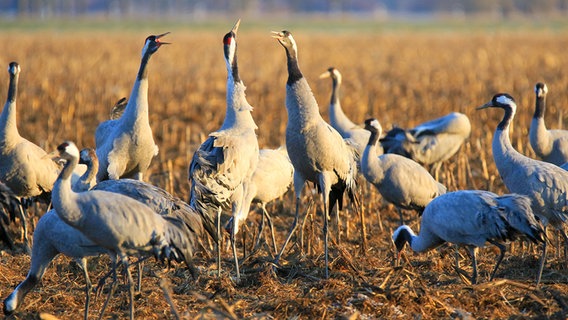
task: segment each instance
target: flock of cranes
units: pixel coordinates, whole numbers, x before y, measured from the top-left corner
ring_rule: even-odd
[[[18,216],[27,234],[23,199],[45,196],[54,207],[40,218],[34,232],[29,274],[4,301],[3,312],[10,315],[22,304],[26,294],[38,284],[50,262],[60,253],[77,260],[85,275],[85,320],[89,312],[91,284],[86,267],[86,257],[108,254],[112,262],[112,284],[101,316],[117,285],[117,264],[121,262],[128,281],[130,318],[134,317],[134,288],[129,266],[133,256],[141,261],[149,255],[161,260],[184,262],[194,277],[198,274],[192,258],[200,240],[206,234],[216,243],[219,274],[221,276],[222,212],[231,210],[231,217],[225,227],[232,245],[236,282],[241,278],[235,238],[255,201],[261,204],[262,214],[259,237],[266,217],[270,227],[277,266],[300,221],[302,191],[307,182],[313,182],[323,199],[322,215],[325,264],[324,277],[329,277],[328,223],[334,210],[344,208],[344,193],[360,216],[363,242],[367,237],[358,197],[358,172],[399,210],[401,226],[391,235],[399,256],[406,242],[416,252],[429,250],[447,242],[468,247],[472,261],[472,284],[477,281],[476,248],[491,242],[501,250],[490,278],[495,276],[505,252],[504,242],[524,237],[543,246],[537,284],[541,277],[546,258],[546,226],[551,225],[564,237],[567,252],[568,239],[564,231],[568,217],[568,172],[558,166],[568,162],[568,134],[562,130],[547,130],[543,119],[547,89],[543,83],[536,84],[536,108],[530,132],[531,147],[545,162],[529,158],[514,150],[509,139],[509,127],[517,110],[515,100],[508,94],[498,94],[480,108],[502,108],[506,112],[493,137],[493,156],[500,175],[511,194],[501,196],[483,190],[462,190],[450,192],[437,179],[441,164],[453,156],[470,135],[471,125],[466,115],[454,112],[409,129],[393,128],[382,138],[382,127],[377,119],[368,119],[363,126],[355,125],[341,108],[339,94],[342,76],[336,68],[330,68],[319,78],[331,78],[330,124],[323,119],[311,89],[299,66],[297,44],[289,31],[273,32],[273,36],[284,49],[288,74],[285,90],[287,119],[285,149],[259,149],[252,106],[247,101],[237,62],[237,35],[240,19],[223,38],[223,49],[227,72],[225,120],[219,129],[211,133],[195,152],[189,166],[190,197],[187,203],[156,187],[142,181],[152,159],[158,152],[149,121],[148,90],[148,62],[164,43],[161,39],[169,33],[146,37],[139,69],[128,101],[119,101],[124,110],[98,126],[95,134],[96,148],[80,150],[71,140],[60,143],[54,156],[19,135],[16,116],[16,99],[20,66],[13,61],[8,68],[10,79],[7,100],[0,116],[0,201],[4,208],[0,221],[2,241],[14,246],[5,226]],[[265,205],[286,193],[292,183],[295,195],[295,217],[285,241],[278,251],[271,218]],[[418,236],[403,221],[402,209],[415,210],[422,216]],[[434,177],[422,166],[431,164]]]

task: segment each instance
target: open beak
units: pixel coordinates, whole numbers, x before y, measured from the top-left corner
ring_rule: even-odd
[[[493,105],[491,101],[483,105],[476,108],[476,110],[487,109],[485,108],[493,107]]]
[[[167,44],[171,44],[172,43],[166,42],[159,41],[161,40],[159,39],[169,34],[171,32],[166,32],[162,34],[156,36],[156,42],[160,44],[161,45]]]
[[[280,40],[282,40],[284,36],[281,32],[271,31],[273,39],[274,38]]]
[[[241,19],[239,19],[235,24],[233,28],[230,30],[234,33],[237,34],[238,29],[241,21]]]

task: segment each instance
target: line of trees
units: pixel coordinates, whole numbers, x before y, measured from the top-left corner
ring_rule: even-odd
[[[233,12],[237,11],[246,13],[259,14],[268,13],[272,14],[285,13],[356,13],[360,14],[380,12],[385,15],[394,14],[410,14],[414,13],[425,14],[448,13],[474,14],[497,13],[505,15],[512,14],[552,14],[565,13],[568,9],[568,0],[412,0],[160,0],[9,0],[0,0],[0,13],[4,15],[27,16],[103,15],[118,16],[127,16],[151,14],[173,15],[180,14],[200,14]]]

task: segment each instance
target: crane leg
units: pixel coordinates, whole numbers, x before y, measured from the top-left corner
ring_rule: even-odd
[[[262,210],[261,215],[261,220],[259,224],[257,237],[255,243],[254,248],[253,246],[253,251],[256,251],[260,245],[260,242],[262,235],[264,227],[264,221],[265,217],[264,214],[264,210]]]
[[[278,264],[279,260],[292,236],[296,229],[299,216],[300,197],[298,196],[297,195],[296,202],[295,217],[291,227],[288,235],[283,245],[274,262],[276,264]]]
[[[92,283],[91,283],[87,268],[87,262],[85,258],[81,258],[83,259],[76,260],[82,270],[85,280],[85,297],[86,295],[85,301],[84,320],[88,319],[89,308],[90,302],[90,294],[92,287]]]
[[[504,257],[506,251],[506,247],[504,245],[492,240],[487,240],[491,243],[498,247],[500,251],[500,255],[498,256],[496,264],[491,274],[490,280],[491,282],[494,278],[498,268]]]
[[[122,258],[122,263],[124,267],[127,276],[129,293],[129,298],[130,320],[134,320],[134,292],[133,279],[129,268],[129,264],[128,257],[126,257],[126,256]]]
[[[240,280],[240,275],[239,264],[236,247],[236,243],[235,229],[235,224],[234,222],[231,230],[230,241],[232,246],[233,256],[235,264],[235,270],[237,278],[237,282],[241,281]]]
[[[319,177],[319,181],[320,189],[322,190],[322,194],[324,211],[323,217],[324,221],[323,226],[324,246],[325,260],[325,278],[328,279],[329,277],[329,265],[328,236],[328,224],[330,216],[329,207],[330,194],[331,190],[331,185],[328,177],[325,173],[321,173]]]
[[[473,268],[471,282],[472,284],[476,284],[478,275],[477,266],[476,254],[476,250],[475,247],[470,246],[468,249],[471,256],[472,264],[472,270]]]
[[[221,277],[221,245],[222,241],[221,226],[221,211],[222,211],[221,207],[219,207],[217,213],[217,234],[218,238],[217,247],[217,261],[218,277]]]
[[[271,233],[273,244],[274,252],[277,252],[277,245],[275,237],[274,229],[272,220],[265,207],[263,205],[263,214],[266,216]]]
[[[542,274],[543,271],[546,258],[547,245],[547,241],[544,241],[543,243],[543,247],[542,252],[541,259],[538,272],[537,274],[536,283],[537,287],[540,283]],[[546,225],[544,228],[544,234],[546,234]]]
[[[113,277],[113,281],[112,281],[110,290],[104,303],[99,316],[99,320],[103,319],[104,313],[112,296],[118,285],[117,272],[116,258],[112,258],[112,269],[111,273]]]

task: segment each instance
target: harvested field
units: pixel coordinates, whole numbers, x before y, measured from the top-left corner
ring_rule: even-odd
[[[557,234],[549,232],[549,252],[541,286],[533,286],[541,250],[522,242],[512,244],[493,282],[488,281],[498,250],[490,246],[479,251],[479,285],[464,284],[454,269],[454,247],[448,246],[422,254],[414,254],[407,248],[403,255],[403,267],[396,267],[391,234],[398,225],[398,212],[360,177],[360,193],[367,222],[368,248],[363,252],[359,218],[349,205],[342,215],[340,241],[335,240],[335,220],[331,222],[330,279],[324,279],[321,200],[317,199],[308,212],[303,231],[303,248],[294,238],[277,269],[273,268],[271,243],[268,239],[257,252],[251,252],[261,211],[250,214],[245,238],[238,238],[241,258],[244,240],[247,258],[241,261],[242,283],[234,284],[232,255],[228,246],[223,255],[224,277],[217,279],[214,247],[206,238],[195,259],[201,275],[195,281],[184,267],[167,269],[152,261],[144,265],[142,289],[135,297],[136,317],[140,319],[173,318],[163,291],[168,291],[178,312],[185,318],[372,319],[508,318],[513,319],[540,318],[565,319],[568,313],[568,275],[565,256],[556,249]],[[528,142],[528,129],[534,109],[534,83],[544,81],[549,87],[546,121],[549,128],[568,128],[568,115],[563,114],[568,103],[567,32],[543,30],[476,32],[307,32],[291,30],[299,46],[299,64],[310,84],[326,120],[331,82],[317,79],[331,64],[343,73],[341,103],[349,118],[360,124],[369,116],[377,117],[386,131],[394,125],[409,127],[456,110],[469,115],[473,133],[464,147],[442,167],[440,180],[451,191],[463,189],[483,189],[502,194],[507,192],[494,166],[491,149],[492,135],[503,114],[501,110],[475,111],[475,107],[487,102],[496,92],[508,92],[516,99],[519,107],[512,130],[512,144],[523,154],[534,157]],[[128,96],[139,65],[140,53],[146,35],[169,30],[32,32],[12,30],[2,33],[6,43],[0,64],[18,61],[21,66],[18,101],[18,123],[20,134],[51,152],[63,140],[74,140],[79,147],[94,147],[95,126],[108,117],[111,106],[121,97]],[[226,73],[221,39],[233,24],[228,20],[226,27],[193,32],[190,27],[175,29],[165,40],[174,43],[159,50],[149,65],[150,122],[160,151],[146,175],[148,181],[183,199],[188,199],[187,169],[194,151],[211,131],[218,129],[224,117]],[[248,29],[244,20],[239,31],[239,68],[258,129],[260,148],[273,148],[283,145],[287,115],[284,103],[287,72],[284,51],[267,30]],[[64,319],[81,318],[84,305],[84,278],[74,261],[60,256],[54,260],[39,286],[28,295],[23,307],[9,319],[33,319],[45,313]],[[14,253],[0,243],[0,297],[5,298],[26,275],[31,258],[20,248]],[[268,206],[274,221],[280,246],[295,215],[293,194],[290,190],[282,199]],[[128,317],[128,294],[124,280],[107,308],[106,317],[123,318]],[[108,257],[89,259],[89,273],[94,283],[108,271]],[[105,293],[91,304],[91,318],[97,316],[103,304]],[[416,212],[405,213],[415,231],[420,224]],[[0,92],[7,90],[8,74],[0,74]],[[470,260],[463,249],[462,265],[470,273]],[[303,198],[306,205],[314,192],[311,185]],[[20,234],[17,223],[10,228],[14,235]]]

